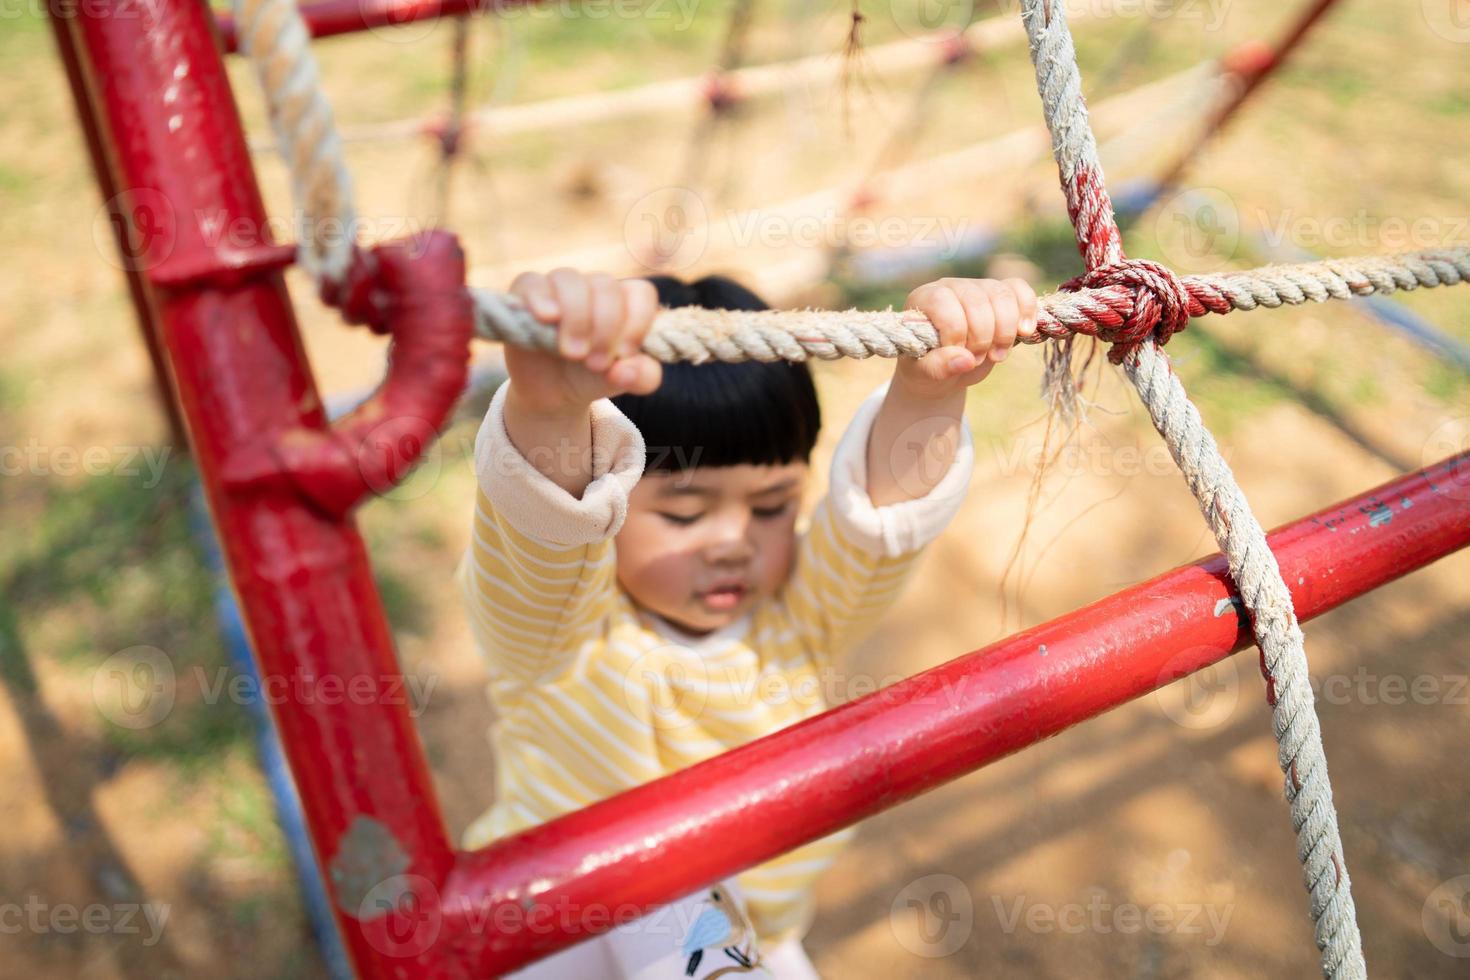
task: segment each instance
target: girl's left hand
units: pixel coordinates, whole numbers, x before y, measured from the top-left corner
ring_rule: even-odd
[[[898,357],[894,382],[915,396],[940,397],[962,390],[984,379],[998,362],[1005,360],[1017,338],[1036,334],[1037,296],[1027,281],[1015,277],[1007,280],[944,278],[916,288],[908,296],[905,308],[924,312],[939,331],[940,346],[920,358]]]

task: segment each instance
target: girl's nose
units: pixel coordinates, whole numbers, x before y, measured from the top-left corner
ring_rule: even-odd
[[[748,559],[754,551],[749,533],[751,518],[748,512],[732,510],[719,515],[711,524],[709,538],[704,549],[706,560],[713,562],[743,560]]]

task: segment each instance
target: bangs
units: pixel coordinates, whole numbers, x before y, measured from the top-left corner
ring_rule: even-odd
[[[659,389],[647,396],[621,395],[612,400],[643,434],[647,449],[647,472],[677,472],[701,466],[774,465],[809,460],[820,429],[820,410],[810,372],[805,364],[748,362],[733,364],[717,362],[700,365],[681,363],[664,365],[664,379]]]

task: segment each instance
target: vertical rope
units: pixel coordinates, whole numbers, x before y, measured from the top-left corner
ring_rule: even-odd
[[[320,85],[318,67],[310,47],[310,36],[294,0],[233,0],[240,49],[253,63],[262,88],[279,149],[291,174],[295,206],[300,210],[298,258],[317,284],[341,282],[351,262],[355,247],[357,222],[351,182],[331,108]]]
[[[1287,588],[1261,528],[1229,468],[1157,341],[1135,345],[1122,364],[1172,454],[1227,560],[1231,575],[1252,618],[1285,784],[1324,975],[1335,980],[1358,980],[1367,974],[1314,701],[1302,635]],[[1023,17],[1060,178],[1080,250],[1089,271],[1126,261],[1081,92],[1080,74],[1062,0],[1023,0]],[[1070,379],[1065,345],[1057,356]]]

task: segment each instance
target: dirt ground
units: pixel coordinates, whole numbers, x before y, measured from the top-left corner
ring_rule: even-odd
[[[150,398],[150,373],[117,271],[96,245],[98,203],[49,38],[28,20],[0,39],[16,98],[0,116],[0,340],[0,446],[29,462],[0,481],[0,977],[322,977],[243,710],[207,699],[202,681],[225,669],[207,579],[187,532],[189,465]],[[1311,977],[1317,962],[1259,676],[1249,652],[871,820],[819,889],[820,915],[806,943],[823,977]],[[1212,217],[1167,202],[1129,231],[1129,250],[1186,269],[1258,264],[1253,230],[1331,255],[1466,242],[1470,139],[1464,3],[1427,1],[1403,9],[1349,2],[1192,171]],[[1470,738],[1470,555],[1457,554],[1305,626],[1366,954],[1375,977],[1446,978],[1470,975],[1470,798],[1461,767]],[[1036,351],[1023,351],[970,397],[978,475],[962,516],[925,558],[907,596],[852,659],[853,679],[908,675],[1215,550],[1192,501],[1119,374],[1099,372],[1087,426],[1048,474],[1018,560],[1013,562],[1044,425]],[[908,175],[868,214],[905,220],[899,236],[1026,223],[1005,242],[1044,289],[1077,270],[1055,231],[1056,192],[1024,48],[990,50],[940,83],[915,114],[916,72],[855,87],[859,126],[844,130],[840,99],[827,89],[764,101],[717,133],[697,198],[711,216],[709,245],[684,272],[734,271],[784,304],[845,302],[841,283],[808,281],[823,253],[796,235],[798,209],[770,206],[851,182],[905,118],[923,122],[900,141],[916,160],[942,160],[985,138],[1029,132],[987,155],[950,157],[958,179]],[[1277,525],[1462,448],[1470,409],[1464,377],[1352,307],[1321,306],[1195,322],[1169,349],[1265,526]],[[449,223],[464,234],[478,283],[501,286],[515,269],[588,256],[615,272],[634,273],[627,236],[687,158],[690,118],[640,119],[635,139],[616,124],[479,142],[456,174]],[[405,668],[431,691],[419,720],[451,831],[456,834],[491,802],[483,678],[448,579],[469,530],[473,405],[405,488],[360,512]],[[1185,124],[1166,114],[1184,83],[1141,89],[1252,37],[1274,37],[1291,11],[1262,0],[1174,5],[1174,14],[1099,16],[1076,30],[1113,187],[1152,171]],[[476,28],[475,99],[519,102],[703,71],[718,46],[722,5],[686,29],[561,18]],[[323,42],[323,71],[344,125],[384,121],[443,106],[445,30]],[[434,221],[435,155],[426,144],[352,144],[350,153],[368,226],[382,238]],[[309,352],[326,393],[369,385],[382,373],[382,344],[336,323],[293,278]],[[141,646],[162,652],[178,674],[170,715],[143,729],[119,725],[101,681],[117,655]],[[750,44],[757,61],[840,50],[846,4],[761,9]],[[886,376],[881,362],[817,366],[826,422],[816,473],[859,400]],[[1470,293],[1446,290],[1404,296],[1405,305],[1470,343]],[[871,14],[870,44],[902,36],[914,13],[897,4]],[[274,214],[290,209],[280,165],[262,155],[261,176]],[[249,72],[232,66],[250,132],[265,134]],[[55,453],[100,447],[108,465],[90,476]],[[741,242],[735,212],[771,219],[766,234]],[[53,918],[63,909],[98,910],[92,927]],[[1425,215],[1432,224],[1405,243],[1392,230]],[[901,301],[903,287],[858,294],[862,303]]]

